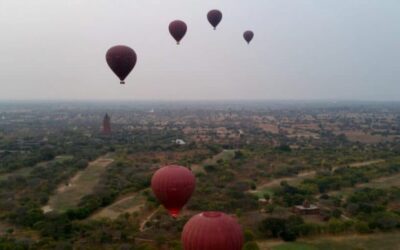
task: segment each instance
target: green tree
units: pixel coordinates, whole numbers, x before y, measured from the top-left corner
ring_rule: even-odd
[[[245,242],[249,242],[254,240],[255,236],[254,238],[254,234],[250,229],[246,229],[244,232],[244,238]]]
[[[280,235],[281,238],[285,241],[295,241],[297,237],[297,236],[296,232],[292,229],[286,228]]]
[[[166,238],[164,236],[160,235],[159,234],[156,238],[156,243],[159,248],[163,246],[166,242]]]
[[[173,241],[168,244],[171,250],[183,250],[183,247],[180,241]]]
[[[272,237],[276,238],[285,230],[286,224],[286,220],[281,218],[269,217],[262,221],[259,229],[260,229],[261,232],[266,233],[272,235]]]
[[[248,241],[250,242],[246,242],[244,246],[243,250],[260,250],[260,249],[257,243],[253,241]]]

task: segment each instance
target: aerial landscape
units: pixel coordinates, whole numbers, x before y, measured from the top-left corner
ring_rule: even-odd
[[[64,249],[80,246],[76,249],[158,249],[179,249],[179,237],[183,226],[191,216],[201,211],[223,211],[237,218],[243,228],[248,245],[255,243],[262,249],[283,249],[287,246],[297,244],[305,249],[316,249],[320,246],[329,245],[347,249],[370,247],[372,241],[396,245],[400,244],[400,233],[396,232],[400,224],[400,104],[361,102],[335,104],[315,102],[303,105],[296,102],[285,104],[271,102],[233,103],[194,103],[178,102],[171,105],[161,103],[50,103],[52,108],[40,103],[2,104],[0,111],[1,145],[0,202],[2,245],[15,244],[20,247],[34,245],[40,249]],[[151,177],[158,167],[177,163],[191,170],[196,178],[196,190],[178,218],[173,220],[156,199],[150,188]],[[113,115],[105,119],[105,111]]]
[[[187,0],[147,1],[124,0],[120,1],[17,1],[5,0],[0,2],[0,29],[5,34],[0,41],[0,250],[320,250],[400,250],[400,95],[400,2],[393,0],[384,1],[254,0],[249,3],[229,0],[196,2]]]

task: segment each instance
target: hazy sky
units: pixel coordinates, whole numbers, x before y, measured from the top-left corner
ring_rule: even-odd
[[[400,100],[400,0],[395,0],[0,0],[0,100],[9,99],[115,99],[119,100],[166,99],[337,99],[376,100]],[[126,86],[120,86],[119,81],[109,69],[105,61],[105,54],[108,48],[118,44],[125,44],[133,48],[138,55],[137,65],[128,77]],[[188,33],[178,47],[168,32],[168,23],[176,19],[183,19],[188,25]],[[213,31],[206,18],[207,11],[214,8],[220,9],[225,15],[217,31]],[[243,41],[242,34],[247,28],[255,31],[255,37],[250,47]]]

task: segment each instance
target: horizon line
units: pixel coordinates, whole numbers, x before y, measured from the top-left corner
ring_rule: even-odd
[[[63,102],[286,102],[348,102],[400,102],[400,100],[393,100],[371,99],[335,99],[331,98],[311,99],[252,99],[236,99],[232,98],[210,99],[134,99],[136,100],[128,99],[66,99],[52,99],[0,99],[0,102]]]

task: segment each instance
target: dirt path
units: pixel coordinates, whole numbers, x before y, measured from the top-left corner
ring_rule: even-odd
[[[385,162],[385,160],[381,159],[377,159],[375,160],[365,161],[348,164],[348,166],[352,168],[356,168],[363,167],[371,165]],[[340,168],[345,166],[336,166],[332,168],[332,172],[333,171]]]
[[[289,183],[290,184],[291,183],[300,181],[304,179],[312,177],[316,175],[316,171],[305,171],[307,172],[302,172],[300,173],[296,176],[290,177],[286,177],[275,179],[263,184],[259,185],[256,190],[252,191],[254,192],[258,192],[261,191],[266,188],[270,188],[275,186],[279,186],[282,181],[285,181]]]
[[[361,162],[353,163],[348,166],[352,167],[362,167],[371,165],[385,162],[386,161],[382,159],[378,159],[376,160],[367,161]]]
[[[82,172],[78,172],[77,174],[70,179],[67,183],[68,184],[62,184],[59,186],[58,187],[56,191],[58,193],[62,193],[67,191],[67,190],[72,188],[74,184],[78,181],[82,174]]]
[[[399,173],[388,176],[383,176],[379,178],[371,180],[370,182],[366,183],[362,183],[357,185],[357,187],[363,187],[382,188],[389,188],[393,186],[398,187],[400,187],[400,173]]]
[[[142,196],[136,192],[122,196],[110,205],[106,207],[101,209],[90,216],[90,219],[107,218],[111,219],[115,219],[120,215],[124,213],[130,213],[139,212],[143,209],[145,204],[145,200],[143,196]]]
[[[140,232],[143,232],[145,230],[145,226],[148,221],[151,220],[152,217],[159,211],[160,207],[159,207],[148,216],[140,223]]]

